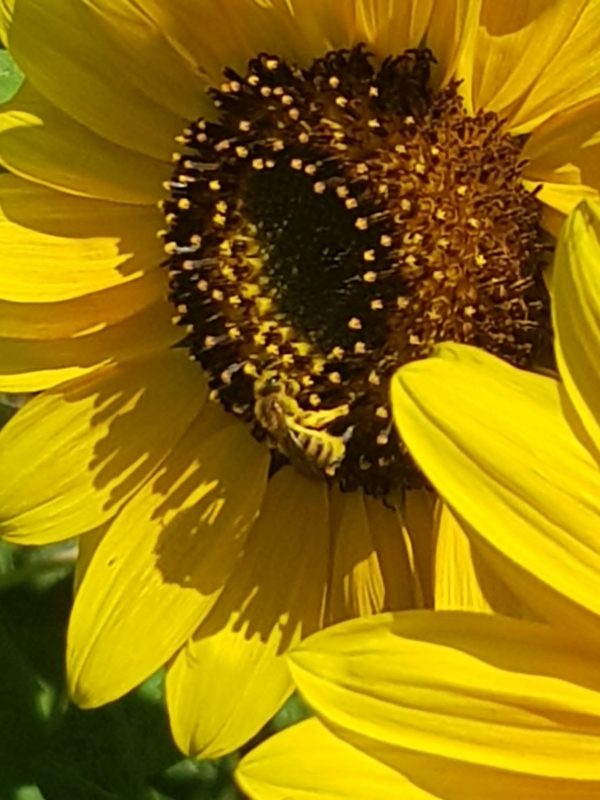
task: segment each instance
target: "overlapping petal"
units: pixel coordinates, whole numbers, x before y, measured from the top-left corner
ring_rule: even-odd
[[[137,204],[154,204],[160,195],[162,181],[169,177],[170,165],[107,141],[67,116],[36,90],[26,81],[16,95],[0,109],[0,164],[19,176],[62,191],[98,199]]]
[[[149,305],[137,313],[110,326],[74,337],[50,339],[14,338],[0,339],[0,351],[2,355],[2,370],[0,374],[0,390],[10,392],[33,392],[56,386],[63,382],[83,376],[101,367],[153,354],[163,354],[180,339],[180,334],[172,324],[167,304],[160,300]]]
[[[156,271],[160,275],[159,265],[164,255],[155,233],[161,223],[159,211],[155,207],[136,206],[86,199],[56,191],[6,173],[0,176],[0,262],[5,266],[0,272],[0,298],[12,302],[41,304],[81,298],[140,279],[147,273]]]
[[[461,77],[466,77],[464,90],[472,108],[487,108],[507,117],[511,130],[518,134],[528,132],[553,114],[600,94],[599,41],[600,4],[595,0],[555,0],[549,3],[544,0],[531,0],[514,5],[483,0],[476,40],[470,51],[472,62],[463,64]]]
[[[99,370],[87,378],[64,384],[33,399],[11,421],[0,433],[0,529],[4,538],[18,543],[39,544],[68,538],[94,528],[113,517],[163,460],[194,417],[207,389],[200,372],[192,368],[183,354],[161,355]]]
[[[596,534],[600,511],[600,473],[597,462],[575,436],[563,412],[562,388],[555,380],[521,371],[477,349],[458,345],[442,345],[433,358],[402,367],[393,381],[392,400],[396,422],[416,461],[423,467],[430,480],[484,549],[510,587],[536,611],[597,638],[600,609],[600,545]]]
[[[311,719],[288,728],[251,751],[242,761],[236,772],[237,779],[243,791],[251,798],[261,800],[281,800],[286,797],[315,798],[322,800],[393,800],[430,800],[432,795],[418,790],[401,774],[337,737],[317,720]]]
[[[554,116],[534,130],[523,148],[523,156],[528,162],[523,172],[526,187],[537,192],[536,196],[545,205],[543,210],[545,226],[553,235],[558,236],[563,219],[584,199],[600,200],[600,136],[598,132],[600,113],[600,101],[596,99],[581,103],[568,111]]]
[[[547,626],[493,615],[450,612],[414,611],[357,620],[318,633],[290,654],[290,669],[301,693],[327,723],[356,742],[384,746],[387,763],[401,767],[403,750],[446,757],[460,762],[544,777],[600,781],[600,683],[594,650],[582,649]]]
[[[511,110],[509,121],[512,132],[516,135],[530,132],[554,114],[562,113],[580,104],[600,96],[600,2],[596,0],[585,0],[574,2],[570,0],[556,0],[550,5],[539,0],[534,0],[533,6],[538,13],[533,23],[536,28],[540,21],[548,12],[554,16],[554,22],[549,19],[527,48],[527,64],[522,66],[521,75],[531,75],[531,60],[533,59],[538,76],[516,108]],[[563,39],[552,56],[547,44]],[[493,0],[486,0],[488,7],[495,9],[501,7]],[[543,64],[536,53],[546,51],[546,60]]]
[[[477,34],[477,28],[480,11],[481,0],[434,0],[425,39],[427,45],[435,55],[438,64],[434,71],[440,84],[445,85],[453,78],[460,80],[463,86],[470,87],[472,78],[472,67]],[[465,94],[465,104],[470,114],[473,110],[471,94],[468,88]]]
[[[553,315],[556,355],[560,373],[570,400],[595,448],[600,455],[600,204],[582,204],[575,211],[566,224],[557,249],[552,279]]]
[[[143,0],[144,9],[183,56],[195,65],[208,85],[219,85],[224,65],[243,71],[249,59],[264,51],[283,55],[304,64],[330,49],[351,46],[354,42],[354,3],[343,0],[331,0],[325,3],[306,3],[299,0],[272,0],[268,4],[257,0],[234,0],[218,5],[211,0],[181,0],[176,4],[167,5],[161,0]]]
[[[258,732],[279,708],[292,689],[287,663],[283,657],[287,649],[322,625],[329,568],[329,520],[327,492],[323,484],[300,479],[289,467],[276,474],[269,483],[259,517],[222,595],[206,620],[176,658],[167,675],[167,699],[175,741],[184,752],[203,757],[215,757],[234,750]]]
[[[172,138],[183,128],[186,119],[195,117],[203,100],[203,85],[195,66],[179,55],[139,4],[131,0],[5,0],[2,17],[2,37],[17,63],[48,103],[99,136],[134,152],[168,160]]]
[[[97,548],[81,582],[72,611],[67,646],[67,666],[72,695],[81,706],[96,706],[119,697],[161,666],[192,634],[224,588],[247,534],[260,509],[267,478],[268,452],[219,407],[206,405],[164,461],[119,514]],[[201,405],[201,398],[188,393],[188,398]]]
[[[435,554],[434,576],[435,586],[434,608],[441,610],[454,610],[475,611],[487,613],[500,613],[517,618],[524,615],[524,610],[516,598],[492,570],[470,540],[456,517],[445,504],[440,503]]]
[[[330,733],[319,732],[315,720],[273,738],[243,760],[239,768],[239,780],[252,797],[275,797],[275,786],[283,795],[310,796],[310,777],[301,759],[312,752],[310,735],[332,756],[328,766],[316,759],[326,798],[368,797],[367,790],[379,785],[377,796],[478,800],[483,796],[498,800],[509,796],[533,798],[596,798],[600,796],[599,750],[600,746],[600,684],[594,651],[578,647],[547,626],[490,615],[459,612],[404,612],[348,622],[312,636],[290,655],[291,671],[300,689]],[[364,794],[358,782],[353,796],[343,770],[351,769],[351,748],[355,749],[359,775],[366,781]],[[340,738],[340,746],[333,745],[332,736]]]
[[[435,0],[412,0],[399,4],[390,3],[386,0],[355,0],[356,10],[356,41],[365,41],[380,56],[384,57],[392,53],[400,53],[406,49],[418,46],[425,34]],[[452,2],[447,9],[450,30],[453,26],[451,18]]]
[[[386,508],[380,501],[365,497],[361,492],[343,494],[334,490],[331,494],[331,543],[330,591],[328,595],[327,622],[331,624],[351,617],[375,613],[386,610],[413,607],[417,601],[418,589],[416,585],[415,566],[409,549],[411,544],[403,535],[401,516],[392,509]]]

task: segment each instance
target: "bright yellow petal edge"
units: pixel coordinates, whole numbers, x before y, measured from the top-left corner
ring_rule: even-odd
[[[553,310],[553,323],[557,364],[570,399],[586,431],[596,448],[596,453],[600,452],[600,204],[588,202],[580,204],[567,221],[557,247],[552,279]]]
[[[595,651],[575,646],[549,626],[491,615],[462,612],[408,611],[347,622],[313,635],[289,655],[290,669],[300,692],[317,713],[318,720],[311,720],[270,739],[243,759],[236,776],[249,797],[267,800],[288,797],[350,798],[397,797],[419,800],[426,798],[502,800],[510,795],[521,798],[600,798],[600,682]]]

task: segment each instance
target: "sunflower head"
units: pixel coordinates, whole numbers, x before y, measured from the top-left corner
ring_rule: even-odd
[[[213,396],[229,411],[248,422],[257,438],[267,438],[277,461],[287,460],[312,477],[335,479],[344,491],[362,487],[369,494],[386,495],[394,486],[417,487],[422,482],[392,426],[388,397],[390,375],[402,364],[428,354],[436,343],[447,340],[477,344],[521,366],[532,366],[547,341],[547,300],[540,273],[546,247],[539,223],[539,203],[521,184],[523,140],[509,135],[495,112],[466,114],[456,81],[440,91],[431,88],[432,51],[412,49],[378,64],[361,44],[349,50],[331,51],[304,69],[266,52],[251,60],[244,74],[225,68],[223,84],[210,90],[215,116],[193,121],[179,138],[185,152],[173,154],[176,165],[163,206],[168,227],[164,234],[175,322],[186,330],[182,342],[209,375]]]

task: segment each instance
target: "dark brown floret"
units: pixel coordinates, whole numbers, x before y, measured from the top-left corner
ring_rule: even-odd
[[[227,68],[223,85],[211,91],[218,121],[199,119],[185,130],[164,210],[169,228],[165,235],[171,299],[184,332],[183,343],[208,374],[213,393],[227,409],[251,424],[256,436],[266,436],[279,457],[312,459],[327,480],[334,476],[344,490],[361,487],[370,494],[385,495],[393,488],[417,486],[421,479],[393,428],[388,398],[389,377],[401,364],[428,354],[436,343],[449,340],[478,345],[522,367],[532,366],[548,339],[547,302],[540,271],[545,252],[537,200],[521,185],[521,141],[508,135],[495,113],[466,114],[455,84],[436,92],[428,84],[433,57],[428,50],[411,50],[376,67],[371,56],[360,46],[348,51],[334,51],[303,69],[266,53],[252,60],[244,76]],[[269,425],[256,409],[269,403]],[[333,463],[341,439],[343,459]]]

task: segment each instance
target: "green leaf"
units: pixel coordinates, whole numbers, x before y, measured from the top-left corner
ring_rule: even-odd
[[[0,103],[6,102],[14,96],[23,82],[23,75],[9,54],[6,50],[0,50]]]
[[[164,704],[162,675],[158,674],[120,701],[96,709],[83,711],[71,705],[56,728],[47,748],[36,760],[38,782],[47,800],[160,800],[160,794],[148,785],[150,775],[158,774],[182,757],[171,741]]]
[[[71,603],[72,591],[70,578],[64,578],[46,588],[37,588],[29,584],[14,585],[4,590],[0,596],[6,629],[35,672],[58,691],[64,682],[64,655],[67,619]],[[14,571],[4,577],[7,582],[22,569],[24,557],[28,561],[33,554],[16,548],[13,553]]]
[[[0,541],[0,578],[5,575],[9,574],[12,570],[14,565],[13,558],[13,554],[14,548],[10,545],[4,542]]]
[[[2,717],[0,728],[0,797],[18,800],[40,800],[41,796],[37,790],[31,755],[46,744],[47,724],[55,696],[51,687],[37,676],[9,634],[2,614],[0,618],[0,706]]]

